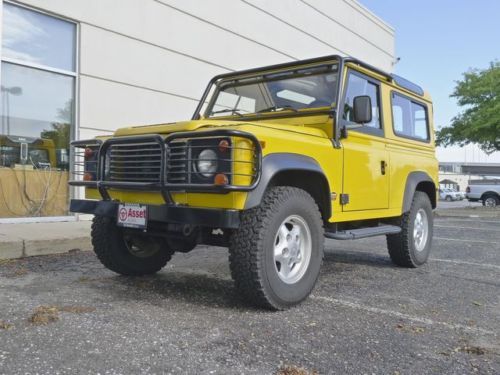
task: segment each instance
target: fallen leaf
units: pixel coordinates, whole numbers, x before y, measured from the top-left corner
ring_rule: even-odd
[[[55,306],[38,306],[34,311],[33,315],[30,317],[29,321],[36,325],[46,325],[49,323],[54,322],[59,320],[59,309]]]
[[[5,322],[1,320],[0,321],[0,329],[4,330],[8,330],[13,328],[14,326],[12,324]]]

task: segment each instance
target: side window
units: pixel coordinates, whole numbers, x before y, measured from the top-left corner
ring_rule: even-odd
[[[358,96],[366,95],[370,96],[372,105],[372,121],[364,126],[366,126],[377,129],[381,129],[379,94],[379,86],[358,75],[350,73],[348,79],[343,112],[343,119],[349,121],[353,121],[353,99]]]
[[[392,106],[393,124],[394,132],[399,135],[425,141],[429,140],[428,124],[427,111],[425,106],[415,102],[408,98],[398,94],[394,93],[392,95]]]

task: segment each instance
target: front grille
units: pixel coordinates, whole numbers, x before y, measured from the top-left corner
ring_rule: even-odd
[[[188,143],[185,141],[174,141],[169,144],[167,150],[167,166],[166,179],[168,183],[184,183],[188,182]]]
[[[113,181],[123,181],[156,183],[160,182],[161,164],[162,155],[161,154],[161,146],[155,142],[141,142],[139,143],[122,143],[111,145],[109,150],[109,175],[108,180]]]

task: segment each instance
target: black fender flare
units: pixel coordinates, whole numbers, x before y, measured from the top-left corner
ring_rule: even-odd
[[[434,187],[434,194],[436,194],[436,188],[435,181],[425,172],[419,171],[415,171],[410,173],[407,177],[404,194],[403,201],[403,212],[407,212],[410,210],[412,201],[416,190],[417,185],[422,182],[430,182]]]
[[[311,172],[320,176],[323,180],[324,185],[327,190],[325,193],[328,197],[325,201],[326,207],[321,207],[323,212],[323,216],[329,218],[331,214],[331,208],[330,189],[326,176],[318,162],[313,158],[303,155],[291,153],[273,153],[264,157],[262,161],[261,177],[258,184],[255,189],[248,193],[245,205],[245,209],[249,209],[259,205],[264,195],[267,188],[275,176],[279,173],[286,171],[292,171]]]

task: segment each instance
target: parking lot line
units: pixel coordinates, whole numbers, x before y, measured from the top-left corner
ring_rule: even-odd
[[[428,259],[432,261],[443,262],[458,264],[461,264],[489,268],[500,270],[500,266],[491,264],[478,263],[472,262],[455,260],[445,259],[434,258],[430,258]]]
[[[475,230],[492,231],[496,231],[500,232],[500,229],[488,228],[480,228],[470,227],[452,226],[434,225],[434,227],[443,228],[460,229]]]
[[[433,239],[441,240],[454,241],[465,242],[478,243],[482,243],[494,245],[498,245],[498,242],[487,241],[477,240],[459,239],[454,238],[450,238],[438,237],[434,236]]]
[[[457,219],[453,218],[453,219],[447,217],[443,218],[438,217],[436,221],[444,221],[448,222],[452,221],[463,222],[467,222],[472,223],[470,222],[477,223],[487,223],[500,224],[500,219],[498,220],[492,221],[494,220],[478,220],[474,218],[466,219]]]
[[[311,295],[312,299],[320,300],[347,307],[358,310],[395,317],[415,323],[423,324],[431,326],[436,325],[444,327],[449,329],[460,330],[477,333],[491,335],[498,335],[493,331],[492,331],[477,327],[472,327],[464,325],[437,321],[431,319],[407,314],[392,310],[381,309],[381,308],[369,306],[357,302],[322,296]]]

